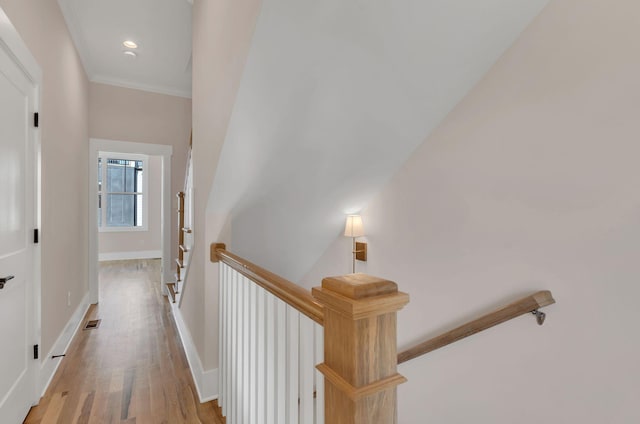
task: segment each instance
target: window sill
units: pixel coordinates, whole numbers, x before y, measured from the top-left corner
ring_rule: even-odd
[[[101,233],[122,232],[144,232],[148,231],[148,227],[146,226],[142,226],[144,227],[99,227],[98,230]]]

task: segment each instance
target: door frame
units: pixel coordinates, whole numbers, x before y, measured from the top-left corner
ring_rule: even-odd
[[[89,261],[88,267],[89,277],[89,302],[95,304],[99,303],[98,250],[97,194],[97,168],[98,152],[103,151],[133,154],[139,154],[162,157],[162,206],[161,211],[162,271],[161,275],[162,281],[160,282],[162,293],[166,293],[163,282],[170,281],[172,267],[170,266],[171,250],[171,161],[173,146],[166,145],[91,138],[89,150],[89,203],[88,207]]]
[[[28,111],[31,116],[40,111],[42,92],[43,73],[38,63],[2,8],[0,6],[0,47],[9,54],[33,86],[34,90],[34,110]],[[35,128],[32,120],[29,129],[29,137],[32,144],[31,157],[26,158],[30,162],[28,169],[32,172],[33,184],[34,225],[41,233],[41,133],[39,128]],[[32,274],[33,316],[33,344],[41,345],[41,245],[31,242],[32,260]],[[36,405],[39,401],[40,395],[40,389],[38,385],[40,378],[41,365],[45,359],[43,356],[40,360],[33,360],[32,405]]]

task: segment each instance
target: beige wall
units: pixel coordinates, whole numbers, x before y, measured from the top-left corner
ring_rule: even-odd
[[[87,194],[88,120],[88,81],[56,1],[24,0],[0,0],[0,5],[15,26],[42,69],[43,79],[40,118],[42,153],[42,282],[41,349],[44,359],[88,290],[87,275]],[[71,305],[67,306],[67,292],[71,292]]]
[[[161,236],[162,184],[162,157],[158,156],[149,156],[148,164],[148,168],[145,172],[145,178],[148,178],[148,229],[144,231],[100,232],[98,237],[99,247],[99,254],[114,253],[121,253],[144,252],[156,251],[161,254],[162,244]]]
[[[90,98],[89,133],[91,138],[96,138],[122,141],[169,145],[173,146],[173,155],[171,161],[172,172],[171,193],[175,194],[183,189],[187,156],[191,126],[191,100],[184,98],[94,83],[90,83]],[[177,214],[171,214],[171,230],[176,229],[171,234],[171,256],[177,258]],[[174,196],[171,203],[177,206]]]
[[[640,383],[640,342],[636,301],[640,296],[638,251],[640,246],[639,134],[640,56],[636,53],[640,30],[640,3],[634,0],[553,0],[509,51],[423,145],[363,213],[369,244],[369,261],[358,270],[394,280],[411,295],[411,302],[399,317],[399,344],[404,347],[524,294],[550,288],[558,303],[547,308],[547,322],[540,328],[531,315],[520,318],[400,366],[399,371],[410,379],[399,390],[399,423],[458,423],[533,424],[542,422],[599,424],[640,422]],[[318,285],[323,276],[347,273],[350,243],[341,236],[306,278],[306,285]]]
[[[195,0],[193,15],[193,142],[195,202],[194,231],[194,247],[188,277],[183,294],[181,313],[194,341],[205,371],[217,367],[217,293],[214,275],[209,278],[204,274],[209,258],[208,244],[212,242],[218,231],[207,229],[206,225],[218,227],[218,220],[214,219],[209,223],[205,213],[208,197],[234,103],[259,10],[260,0],[240,0],[213,2],[202,0]]]

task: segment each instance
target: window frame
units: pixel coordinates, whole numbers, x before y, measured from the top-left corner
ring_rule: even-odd
[[[96,186],[98,197],[103,202],[102,205],[106,205],[108,194],[106,190],[106,179],[107,167],[107,159],[122,160],[141,161],[143,173],[142,184],[142,191],[135,193],[142,196],[142,226],[133,226],[127,227],[123,226],[115,227],[110,227],[106,225],[106,207],[97,207],[101,214],[101,225],[98,225],[98,232],[141,232],[148,231],[148,226],[149,180],[149,155],[133,154],[113,152],[99,151],[96,163],[101,160],[103,165],[101,172],[101,177],[103,184],[101,190]]]

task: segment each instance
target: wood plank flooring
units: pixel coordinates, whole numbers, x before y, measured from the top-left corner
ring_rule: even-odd
[[[151,423],[207,423],[220,424],[215,412],[213,402],[199,403],[197,394],[179,338],[167,299],[160,294],[160,260],[145,260],[141,261],[123,261],[100,263],[101,303],[91,306],[84,320],[102,319],[98,329],[79,330],[63,360],[58,370],[39,405],[31,409],[25,423],[60,424],[83,423]]]

